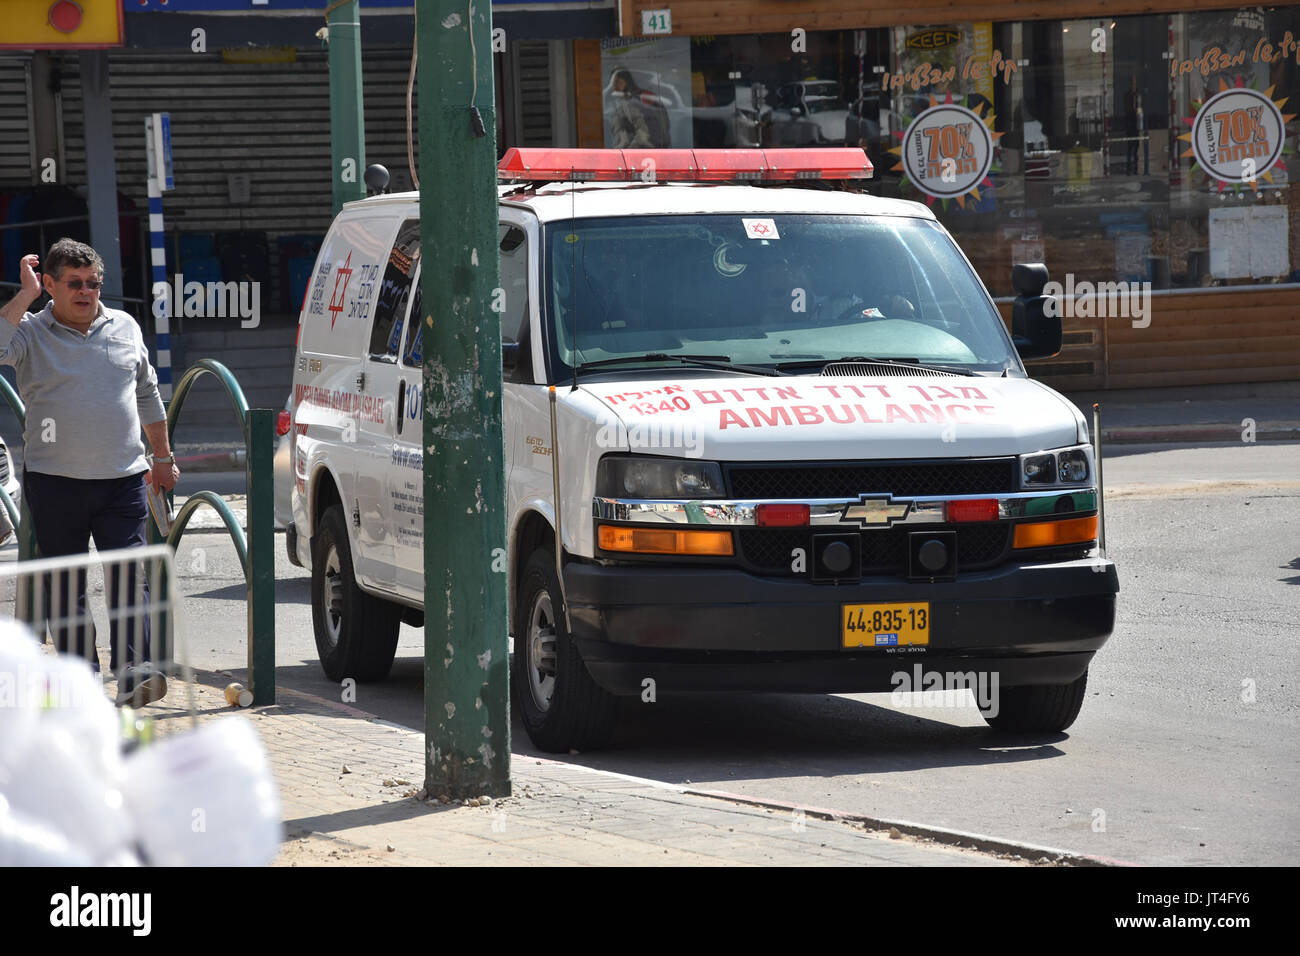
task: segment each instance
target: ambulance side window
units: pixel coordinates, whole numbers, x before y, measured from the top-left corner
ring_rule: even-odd
[[[422,363],[422,340],[423,318],[421,312],[421,305],[422,291],[417,277],[410,317],[407,326],[406,341],[402,361],[405,366],[416,367]]]
[[[500,274],[502,303],[496,308],[501,308],[502,342],[514,342],[518,340],[521,328],[528,315],[528,259],[526,234],[520,226],[502,223],[500,245]]]
[[[402,339],[402,322],[412,290],[412,282],[420,259],[420,232],[418,218],[403,222],[386,263],[381,286],[378,292],[369,349],[371,359],[395,364]]]

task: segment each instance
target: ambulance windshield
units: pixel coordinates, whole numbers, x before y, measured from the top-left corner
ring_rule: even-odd
[[[554,374],[562,378],[573,365],[649,353],[709,353],[729,355],[735,363],[788,367],[793,363],[827,361],[850,355],[899,358],[990,373],[1020,367],[999,316],[984,289],[949,237],[932,221],[911,218],[813,215],[740,216],[699,214],[571,220],[546,226],[548,336]]]

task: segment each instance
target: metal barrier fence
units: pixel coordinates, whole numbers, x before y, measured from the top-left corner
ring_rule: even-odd
[[[140,707],[176,689],[163,687],[167,677],[180,677],[188,692],[188,707],[192,716],[196,709],[191,671],[183,647],[182,605],[175,591],[174,554],[165,544],[152,546],[0,564],[0,602],[13,601],[15,619],[29,623],[39,641],[48,637],[57,650],[85,659],[104,679],[106,689],[117,703]],[[100,660],[106,633],[108,660]]]

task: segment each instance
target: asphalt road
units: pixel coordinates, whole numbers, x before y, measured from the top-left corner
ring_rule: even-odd
[[[567,759],[609,770],[810,805],[961,829],[1121,860],[1150,864],[1300,864],[1300,743],[1300,705],[1300,444],[1260,445],[1114,447],[1105,465],[1109,553],[1119,567],[1121,587],[1117,631],[1092,664],[1087,701],[1077,722],[1065,734],[1009,739],[989,732],[969,696],[922,708],[919,696],[893,706],[889,695],[719,695],[626,702],[615,748]],[[244,586],[233,548],[221,533],[195,531],[184,540],[176,558],[187,603],[190,661],[201,668],[239,672],[246,660]],[[315,659],[307,574],[287,563],[281,534],[277,538],[277,683],[337,700],[339,687],[325,680]],[[355,706],[404,726],[422,727],[422,631],[404,627],[391,679],[359,688]],[[202,485],[238,493],[243,476],[210,475]],[[515,754],[535,753],[516,721],[512,740]]]

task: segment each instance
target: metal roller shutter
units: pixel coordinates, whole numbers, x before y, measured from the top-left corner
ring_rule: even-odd
[[[552,146],[554,141],[552,122],[552,101],[549,42],[544,40],[518,41],[514,46],[514,64],[516,68],[516,80],[515,101],[517,105],[519,146]]]
[[[30,54],[5,54],[0,56],[0,186],[30,185],[33,180],[33,168],[35,161],[31,136],[30,98]]]

